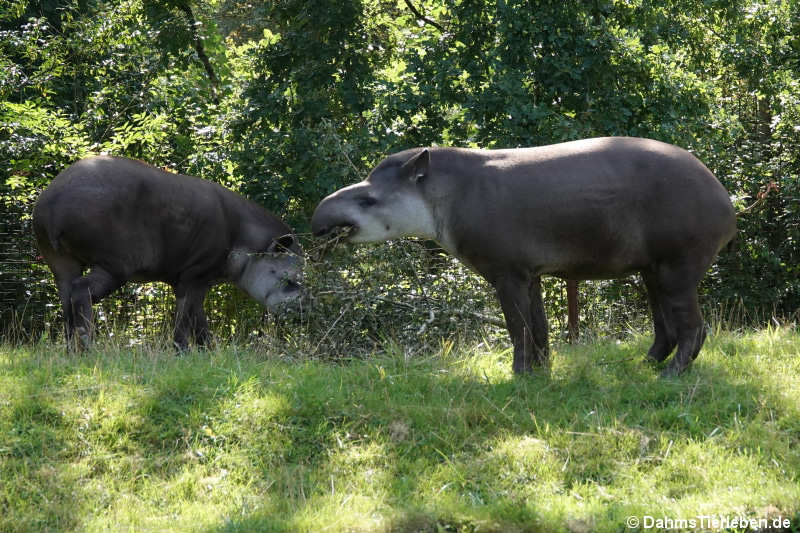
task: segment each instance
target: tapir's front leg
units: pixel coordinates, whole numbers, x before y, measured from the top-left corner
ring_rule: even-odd
[[[174,344],[180,351],[187,348],[191,337],[194,337],[196,343],[200,346],[207,345],[210,339],[207,320],[203,308],[203,304],[208,288],[204,286],[195,286],[179,285],[175,288],[176,300],[176,316],[174,336]]]
[[[547,342],[547,328],[542,305],[539,282],[526,275],[508,273],[496,278],[493,282],[506,320],[506,324],[514,346],[513,369],[515,373],[527,373],[532,371],[534,366],[546,366],[548,357]]]

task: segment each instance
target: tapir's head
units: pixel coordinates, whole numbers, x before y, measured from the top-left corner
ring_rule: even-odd
[[[271,239],[264,250],[233,249],[228,256],[228,271],[232,281],[255,300],[271,309],[292,303],[300,299],[303,261],[302,250],[295,236],[288,233]]]
[[[416,236],[435,239],[436,230],[430,205],[424,194],[424,181],[429,177],[430,155],[428,149],[413,149],[387,157],[362,182],[340,189],[322,200],[316,209],[311,221],[313,233],[317,236],[324,236],[344,234],[346,239],[352,242],[378,242],[405,236]]]

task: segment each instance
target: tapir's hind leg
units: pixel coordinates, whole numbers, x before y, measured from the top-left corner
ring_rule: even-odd
[[[54,276],[60,299],[65,329],[65,340],[69,349],[72,344],[72,340],[75,324],[73,311],[71,303],[72,284],[75,279],[81,276],[82,268],[79,262],[71,258],[58,256],[50,249],[40,245],[40,250],[43,254]]]
[[[72,310],[71,299],[71,292],[72,282],[75,277],[66,276],[63,278],[56,277],[56,282],[60,298],[65,330],[65,339],[68,350],[72,345],[72,338],[75,324]],[[80,271],[79,269],[76,276],[80,276]]]
[[[662,265],[658,270],[658,282],[663,298],[664,305],[668,307],[674,323],[677,336],[678,349],[667,367],[663,371],[662,376],[674,376],[683,372],[697,356],[704,342],[706,334],[702,316],[699,306],[697,292],[697,285],[702,274],[706,270],[693,265]]]
[[[96,303],[121,286],[123,282],[119,280],[107,271],[100,267],[94,265],[87,274],[72,281],[70,300],[74,323],[74,330],[84,348],[88,347],[94,335],[92,304]]]
[[[677,334],[671,308],[667,303],[656,276],[651,272],[643,272],[642,276],[646,285],[648,300],[652,315],[655,334],[654,342],[648,352],[648,357],[657,362],[663,362],[675,348],[678,342]]]

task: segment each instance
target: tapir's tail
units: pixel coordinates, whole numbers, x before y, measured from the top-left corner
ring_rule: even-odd
[[[726,253],[732,253],[736,251],[737,251],[738,247],[737,235],[735,232],[723,248],[725,249]]]
[[[60,235],[58,235],[52,230],[54,226],[52,222],[52,213],[48,212],[47,208],[38,201],[33,210],[33,225],[34,233],[40,252],[45,253],[44,248],[49,248],[57,252],[59,248],[58,244]]]

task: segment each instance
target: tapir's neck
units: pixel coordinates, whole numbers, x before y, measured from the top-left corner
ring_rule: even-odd
[[[241,249],[232,249],[229,253],[226,259],[225,274],[226,279],[235,283],[240,279],[248,261],[248,254],[251,252]]]
[[[432,170],[429,181],[424,184],[424,195],[433,225],[431,235],[425,237],[435,240],[452,255],[457,255],[456,237],[454,233],[454,222],[461,217],[457,215],[460,211],[468,208],[464,203],[466,191],[478,186],[475,182],[479,179],[475,174],[475,167],[480,166],[482,162],[469,158],[468,165],[464,165],[463,155],[467,150],[459,151],[460,157],[452,157],[448,164]]]
[[[456,250],[455,242],[449,224],[451,208],[450,202],[445,201],[434,204],[434,202],[430,202],[430,206],[431,217],[433,224],[433,232],[429,235],[423,237],[428,238],[436,241],[443,248],[451,254],[455,254]]]
[[[421,197],[408,198],[408,203],[405,207],[407,211],[401,231],[406,235],[425,239],[438,240],[438,236],[437,225],[435,217],[435,210],[432,203],[427,198]]]

